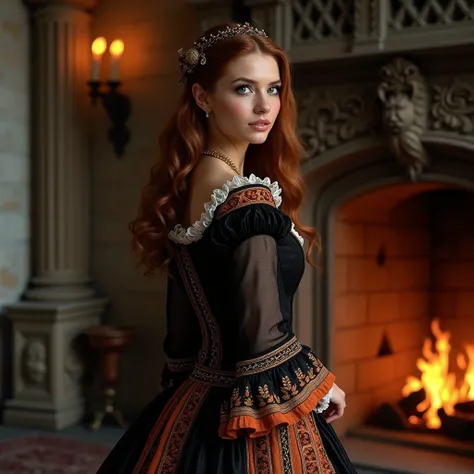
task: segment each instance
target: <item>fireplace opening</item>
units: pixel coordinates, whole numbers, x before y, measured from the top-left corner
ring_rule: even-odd
[[[459,188],[435,183],[419,183],[382,188],[353,198],[339,207],[333,217],[334,253],[331,295],[334,369],[340,386],[346,391],[347,405],[345,416],[338,422],[337,430],[342,434],[357,433],[393,439],[403,436],[439,449],[444,439],[450,450],[457,441],[461,451],[474,453],[474,194]]]

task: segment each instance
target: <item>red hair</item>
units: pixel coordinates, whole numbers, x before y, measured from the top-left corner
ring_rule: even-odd
[[[216,82],[223,74],[228,63],[239,56],[259,52],[273,56],[278,63],[282,85],[280,92],[281,106],[279,114],[265,142],[258,145],[249,145],[246,155],[244,172],[247,177],[251,172],[262,178],[268,177],[279,182],[283,197],[281,209],[292,219],[298,232],[304,236],[309,243],[306,255],[308,262],[312,264],[310,257],[313,247],[318,247],[316,230],[301,223],[298,214],[304,196],[303,183],[300,174],[300,161],[304,151],[296,132],[296,104],[291,88],[291,76],[289,62],[284,51],[269,38],[263,36],[239,35],[219,42],[205,51],[207,61],[204,66],[197,66],[194,72],[188,76],[177,110],[160,137],[161,159],[151,168],[149,180],[142,192],[138,215],[130,224],[133,247],[140,257],[139,263],[145,267],[145,274],[152,274],[156,269],[168,267],[174,256],[174,247],[167,234],[183,219],[190,190],[189,184],[192,171],[198,163],[207,142],[207,122],[202,111],[195,102],[192,92],[192,85],[197,82],[206,90],[212,91]],[[210,29],[202,35],[206,37],[228,26],[235,26],[235,23],[225,23]]]

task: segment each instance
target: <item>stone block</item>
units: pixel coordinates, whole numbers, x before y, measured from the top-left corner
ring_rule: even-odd
[[[351,292],[363,292],[382,291],[387,290],[388,276],[388,271],[387,266],[379,266],[375,260],[370,258],[348,258],[347,265],[347,290]]]
[[[401,296],[397,293],[376,293],[368,295],[368,318],[371,323],[377,323],[398,320],[400,316],[400,300]]]
[[[357,362],[356,390],[360,392],[371,390],[377,387],[380,387],[392,381],[395,376],[395,361],[393,356],[386,356],[382,357],[379,357],[368,360],[362,360]]]
[[[336,364],[332,371],[335,375],[337,384],[347,395],[355,392],[356,388],[356,363],[355,362],[351,363],[341,364]]]
[[[2,246],[6,243],[17,243],[26,242],[30,237],[30,227],[29,216],[15,213],[5,212],[0,212],[0,227],[1,231],[0,236],[0,243]]]
[[[432,295],[427,291],[406,291],[399,293],[399,319],[418,319],[427,320],[431,315],[431,301]]]
[[[386,328],[387,335],[389,339],[394,352],[401,352],[408,349],[419,348],[421,351],[422,344],[426,336],[429,335],[429,321],[406,320],[388,324]]]
[[[335,245],[334,249],[335,255],[340,256],[350,255],[351,256],[364,256],[364,226],[352,223],[349,223],[341,221],[337,221],[335,224],[334,234],[335,238]]]
[[[426,258],[418,258],[416,259],[392,260],[388,262],[388,284],[391,290],[427,290],[430,286],[431,281],[430,268],[430,261]]]
[[[30,176],[29,177],[30,169],[30,160],[28,156],[19,154],[2,152],[0,155],[0,182],[2,187],[4,183],[22,183],[25,189],[28,187]]]
[[[339,328],[359,326],[367,321],[368,295],[362,293],[356,294],[338,295],[334,297],[333,309],[334,321],[334,327]]]
[[[350,362],[362,359],[374,358],[378,352],[382,338],[384,328],[380,325],[375,326],[370,326],[347,329],[340,329],[335,331],[333,348],[334,360],[336,364]]]
[[[23,183],[9,183],[3,182],[0,186],[0,214],[5,212],[26,215],[28,214],[29,204],[29,188]]]

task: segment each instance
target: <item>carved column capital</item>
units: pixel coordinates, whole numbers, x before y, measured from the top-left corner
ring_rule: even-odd
[[[95,9],[98,3],[98,0],[23,0],[26,6],[33,10],[33,11],[41,8],[55,6],[59,6],[68,7],[79,10],[86,11],[91,11]]]

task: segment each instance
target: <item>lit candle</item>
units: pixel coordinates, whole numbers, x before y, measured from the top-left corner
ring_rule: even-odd
[[[119,62],[124,50],[124,43],[121,39],[116,39],[110,44],[109,51],[112,57],[111,64],[110,77],[110,81],[119,81]]]
[[[93,42],[91,48],[92,54],[93,56],[91,72],[91,81],[98,81],[100,76],[100,69],[102,57],[107,47],[107,43],[105,37],[97,37]]]

